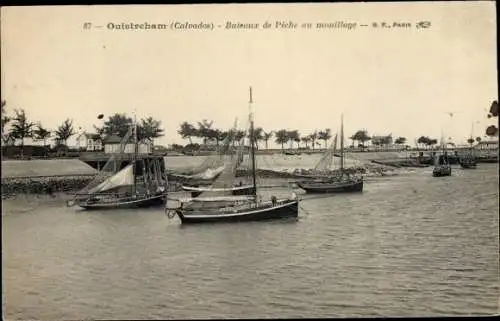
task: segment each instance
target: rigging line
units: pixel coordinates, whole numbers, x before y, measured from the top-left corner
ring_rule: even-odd
[[[305,214],[310,215],[311,213],[305,209],[303,208],[305,207],[301,207],[303,206],[299,204],[298,207],[298,208],[302,210]]]

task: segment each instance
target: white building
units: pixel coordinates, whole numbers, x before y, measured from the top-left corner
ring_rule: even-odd
[[[116,135],[112,135],[107,137],[103,141],[104,149],[104,153],[110,154],[117,153],[122,153],[121,149],[123,144],[121,144],[122,138]],[[141,141],[138,145],[138,153],[143,154],[148,154],[152,152],[152,141],[148,139]],[[131,143],[127,143],[124,148],[123,153],[129,153],[131,154],[135,152],[135,144]]]

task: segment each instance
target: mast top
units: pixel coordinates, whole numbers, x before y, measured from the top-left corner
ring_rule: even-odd
[[[252,92],[252,88],[250,85],[249,90],[249,102],[250,104],[253,103]]]

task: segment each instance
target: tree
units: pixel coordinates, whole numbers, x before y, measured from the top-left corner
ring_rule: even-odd
[[[359,147],[361,145],[363,148],[364,146],[366,141],[369,141],[371,138],[366,130],[358,130],[354,135],[349,138],[354,141],[358,141],[362,144],[358,144]]]
[[[406,142],[406,138],[404,137],[399,137],[393,142],[397,145],[404,145]]]
[[[126,135],[130,129],[131,124],[133,123],[133,119],[129,117],[125,114],[116,113],[108,118],[108,120],[104,122],[103,129],[104,134],[109,135],[117,135],[122,138],[126,136]]]
[[[7,116],[6,113],[6,107],[5,109],[6,101],[4,100],[2,101],[1,102],[1,131],[3,135],[5,128],[5,127],[10,120],[11,120],[11,117]]]
[[[25,112],[22,108],[21,110],[15,110],[15,116],[13,120],[12,128],[10,134],[15,140],[19,139],[21,142],[21,157],[24,157],[24,142],[25,138],[29,138],[33,137],[33,131],[35,124],[29,121],[28,120]]]
[[[475,139],[471,137],[467,139],[467,144],[468,142],[471,146],[472,148],[472,146],[475,141]]]
[[[494,100],[491,105],[488,115],[488,118],[498,118],[499,112],[498,101]],[[486,135],[489,137],[494,137],[499,135],[499,128],[494,125],[491,125],[487,127],[486,131]]]
[[[202,138],[204,146],[205,144],[206,146],[207,139],[209,138],[211,131],[213,123],[213,121],[208,121],[205,119],[204,119],[200,122],[198,122],[197,135],[198,137]]]
[[[309,136],[311,140],[313,151],[315,150],[315,147],[317,143],[318,135],[317,131],[314,131],[313,133],[309,135]]]
[[[51,131],[50,131],[47,129],[42,127],[41,124],[38,124],[36,129],[34,131],[34,138],[37,140],[43,141],[43,145],[46,146],[46,141],[51,135]]]
[[[219,145],[219,143],[224,141],[229,135],[229,131],[226,131],[218,130],[217,145]]]
[[[265,141],[266,147],[267,150],[268,148],[268,142],[272,136],[273,135],[273,131],[269,131],[271,132],[263,132],[263,138],[261,138]]]
[[[178,130],[178,134],[181,135],[182,138],[185,139],[187,138],[189,141],[191,145],[192,143],[192,137],[198,136],[197,135],[197,129],[191,124],[185,121],[180,125],[180,129]]]
[[[56,131],[55,130],[56,140],[58,144],[65,143],[63,144],[67,146],[67,140],[76,133],[73,126],[73,120],[67,119],[66,119],[61,126],[60,125]]]
[[[43,128],[40,123],[39,123],[34,131],[34,137],[36,140],[43,141],[44,151],[45,149],[45,155],[47,155],[47,149],[46,151],[47,142],[46,144],[47,139],[51,136],[51,132],[47,129]]]
[[[425,146],[429,146],[430,138],[426,136],[420,136],[417,140],[417,144],[420,144]]]
[[[5,109],[6,101],[4,100],[2,101],[1,102],[1,130],[2,142],[5,144],[9,141],[11,137],[10,133],[5,133],[5,128],[7,124],[11,121],[11,117],[7,116],[6,113],[6,107]]]
[[[102,141],[104,139],[105,133],[105,128],[103,127],[99,127],[95,125],[93,125],[94,129],[96,132],[96,138],[97,138]]]
[[[498,117],[499,113],[498,101],[496,100],[494,100],[491,105],[490,108],[488,115],[488,118]]]
[[[241,145],[242,142],[241,142],[244,137],[246,136],[246,132],[242,130],[236,130],[234,133],[234,140],[238,142],[238,145]]]
[[[275,132],[275,141],[276,143],[281,145],[281,149],[283,150],[284,148],[284,144],[285,144],[289,141],[288,132],[286,129],[282,129]]]
[[[211,128],[207,130],[207,138],[211,141],[215,141],[217,146],[219,146],[219,142],[221,141],[221,137],[223,137],[223,132],[219,129],[215,129]]]
[[[495,125],[491,125],[487,127],[486,131],[486,135],[489,137],[493,137],[498,136],[498,129]]]
[[[482,139],[481,140],[481,136],[480,138],[479,136],[475,138],[476,142],[479,143],[480,143]]]
[[[432,147],[433,149],[434,145],[438,144],[438,140],[436,139],[429,139],[428,141],[428,145]]]
[[[298,130],[294,130],[290,131],[287,131],[288,140],[292,143],[291,145],[293,148],[293,142],[296,142],[297,144],[297,148],[299,148],[300,138],[300,134]]]
[[[319,131],[318,134],[318,138],[319,140],[323,140],[325,145],[325,150],[327,147],[327,142],[331,137],[331,131],[330,129],[326,129],[323,131]]]
[[[141,119],[141,123],[139,127],[141,128],[142,132],[142,137],[140,138],[150,139],[154,143],[154,139],[160,137],[164,136],[164,131],[161,127],[161,121],[157,120],[155,120],[150,116],[144,119]]]
[[[263,140],[263,128],[261,127],[256,127],[258,128],[254,128],[253,133],[253,138],[252,138],[255,143],[256,148],[258,149],[259,144],[259,141]]]
[[[311,139],[310,135],[306,136],[305,136],[301,138],[302,141],[305,145],[306,149],[308,148],[308,144],[311,140]]]

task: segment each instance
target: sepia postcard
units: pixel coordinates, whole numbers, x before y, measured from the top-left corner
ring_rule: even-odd
[[[499,242],[498,136],[499,132],[496,10],[494,1],[384,2],[44,6],[10,6],[1,8],[1,45],[2,313],[5,320],[304,318],[464,316],[497,315],[500,307]]]

